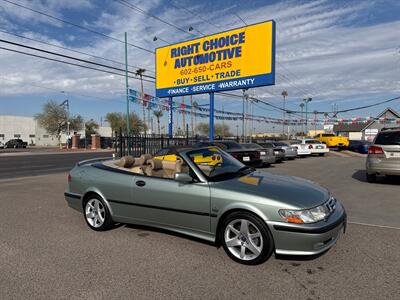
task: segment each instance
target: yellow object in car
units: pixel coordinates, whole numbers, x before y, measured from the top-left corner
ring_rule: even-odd
[[[219,164],[222,163],[222,159],[221,155],[217,154],[213,154],[213,155],[206,156],[198,155],[194,156],[194,163],[198,164],[199,165],[205,165],[214,166]],[[153,159],[171,161],[176,161],[178,157],[174,154],[169,154],[167,155],[162,155],[154,157]]]

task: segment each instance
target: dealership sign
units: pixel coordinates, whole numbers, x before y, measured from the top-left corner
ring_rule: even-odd
[[[162,47],[156,49],[156,97],[171,97],[228,90],[243,89],[261,86],[271,85],[275,84],[275,21],[269,21],[195,39]]]

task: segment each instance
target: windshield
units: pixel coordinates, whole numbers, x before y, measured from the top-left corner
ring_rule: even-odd
[[[193,161],[201,171],[210,181],[217,181],[224,180],[238,176],[242,176],[247,174],[254,169],[247,167],[239,161],[227,153],[215,147],[207,147],[209,148],[198,149],[188,152],[187,155],[189,159]]]
[[[335,137],[335,135],[333,134],[322,134],[322,137]]]
[[[212,144],[221,148],[232,149],[243,149],[241,145],[233,141],[217,141]],[[224,147],[220,147],[220,144],[224,145],[222,146]]]
[[[275,145],[278,146],[282,147],[287,146],[289,145],[283,142],[274,142]]]
[[[248,149],[258,149],[263,148],[259,145],[254,143],[249,143],[245,144],[241,144],[242,147]]]
[[[375,144],[384,145],[400,145],[400,131],[394,131],[390,132],[380,132],[377,137],[375,143]]]

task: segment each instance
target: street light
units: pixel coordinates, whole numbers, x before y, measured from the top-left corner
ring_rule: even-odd
[[[66,146],[68,150],[69,148],[70,130],[70,124],[71,124],[69,120],[69,101],[67,92],[63,91],[61,91],[61,93],[66,94],[66,100],[60,105],[62,106],[66,106],[67,110],[67,140],[67,144]]]
[[[312,101],[312,98],[310,97],[306,98],[304,98],[303,101],[305,102],[306,112],[306,133],[308,133],[308,103]]]

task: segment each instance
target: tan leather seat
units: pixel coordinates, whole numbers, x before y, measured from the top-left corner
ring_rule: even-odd
[[[176,169],[176,164],[178,164],[174,161],[169,161],[163,160],[162,163],[162,168],[164,172],[163,178],[171,178],[173,179],[175,175]]]
[[[152,159],[147,161],[148,163],[149,164],[145,167],[144,171],[147,176],[158,177],[164,177],[164,174],[162,162],[161,160],[156,160]]]
[[[124,168],[128,168],[132,167],[135,162],[135,160],[133,156],[124,156],[115,162],[115,164],[116,166]]]

